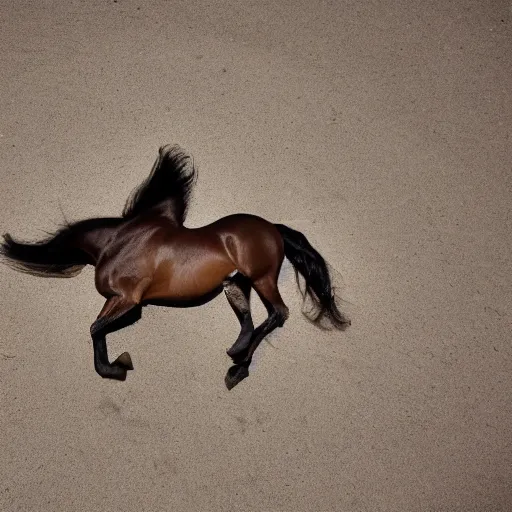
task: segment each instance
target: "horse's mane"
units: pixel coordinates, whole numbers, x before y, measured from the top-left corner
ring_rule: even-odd
[[[197,173],[190,157],[177,145],[172,146],[167,145],[159,148],[159,155],[155,162],[148,178],[133,191],[127,201],[123,210],[122,216],[127,219],[135,217],[141,213],[157,206],[163,214],[169,217],[180,225],[184,225],[193,186],[197,178]]]

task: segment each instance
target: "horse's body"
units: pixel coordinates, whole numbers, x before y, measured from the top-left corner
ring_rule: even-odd
[[[123,225],[100,252],[96,265],[96,287],[103,296],[132,295],[135,302],[165,299],[172,301],[188,301],[207,294],[222,284],[229,275],[238,270],[255,283],[268,273],[277,270],[276,266],[281,264],[284,254],[283,240],[277,228],[266,220],[250,215],[238,214],[222,218],[209,225],[194,229],[174,226],[165,218],[143,219]],[[254,265],[254,254],[261,255]]]
[[[349,323],[337,309],[326,264],[323,259],[302,234],[283,225],[276,225],[254,215],[238,214],[228,216],[202,227],[191,229],[183,226],[191,190],[196,177],[194,168],[188,167],[188,158],[176,147],[163,147],[149,177],[134,193],[126,205],[121,218],[90,219],[67,226],[46,240],[33,244],[17,243],[7,234],[0,249],[8,264],[19,270],[36,275],[68,277],[75,275],[87,264],[95,265],[95,282],[98,292],[106,298],[105,305],[91,327],[96,371],[103,377],[125,380],[128,369],[133,369],[130,356],[125,352],[113,364],[107,359],[106,334],[118,329],[134,312],[140,319],[140,307],[149,303],[185,304],[201,300],[222,288],[241,325],[240,335],[228,352],[235,364],[227,374],[226,383],[230,389],[248,375],[252,354],[263,338],[288,319],[288,310],[279,293],[277,280],[285,254],[300,274],[305,278],[306,290],[318,308],[315,323],[325,316],[338,328],[343,328]],[[250,289],[255,289],[267,309],[269,316],[258,328],[254,329],[249,305]]]

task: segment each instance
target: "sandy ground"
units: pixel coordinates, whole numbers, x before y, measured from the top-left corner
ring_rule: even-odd
[[[324,333],[307,323],[300,314],[300,298],[288,267],[281,276],[282,293],[292,312],[289,322],[259,349],[250,377],[229,393],[222,382],[230,363],[225,351],[239,333],[236,320],[223,296],[200,309],[147,308],[139,323],[108,338],[111,356],[130,350],[136,368],[123,383],[102,380],[94,371],[88,329],[104,302],[94,287],[92,267],[70,280],[33,278],[1,266],[0,417],[0,511],[391,511],[512,511],[511,346],[511,158],[510,149],[511,11],[509,2],[386,0],[381,2],[280,0],[273,2],[200,1],[1,1],[0,229],[33,240],[68,219],[119,214],[130,191],[147,176],[160,144],[177,142],[193,155],[201,173],[187,224],[194,227],[238,211],[251,212],[302,230],[335,268],[353,325],[346,333]],[[258,320],[263,308],[254,300]]]

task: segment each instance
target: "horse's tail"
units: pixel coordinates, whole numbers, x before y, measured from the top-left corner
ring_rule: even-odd
[[[41,277],[73,277],[79,274],[85,265],[95,263],[90,254],[81,248],[85,235],[94,231],[105,234],[105,228],[111,231],[112,227],[118,226],[122,219],[90,219],[67,225],[55,233],[44,239],[33,243],[26,243],[14,240],[8,233],[3,235],[4,241],[0,243],[0,254],[6,264],[18,271]],[[95,239],[99,240],[101,238],[96,234]]]
[[[330,274],[326,262],[317,250],[313,247],[302,233],[282,224],[275,224],[283,239],[285,255],[294,267],[298,284],[300,289],[298,274],[302,275],[305,281],[305,289],[302,293],[304,300],[309,298],[313,304],[313,310],[304,314],[308,319],[320,327],[324,318],[330,321],[331,325],[338,329],[343,330],[351,323],[339,310],[336,302]]]

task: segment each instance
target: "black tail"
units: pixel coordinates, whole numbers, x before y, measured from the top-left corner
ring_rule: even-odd
[[[147,179],[133,191],[126,203],[123,212],[123,217],[127,219],[132,218],[145,211],[158,206],[162,213],[181,225],[185,222],[187,212],[193,186],[197,178],[196,170],[190,162],[190,157],[183,152],[180,147],[167,145],[160,147],[159,154]]]
[[[73,277],[80,273],[84,266],[88,264],[94,264],[90,255],[80,249],[80,241],[85,234],[96,229],[113,228],[121,223],[123,219],[90,219],[69,224],[45,239],[34,243],[23,243],[15,240],[8,234],[3,235],[4,241],[0,243],[0,254],[3,258],[5,263],[18,271],[41,277]]]
[[[284,240],[285,255],[294,267],[299,287],[298,273],[302,275],[305,281],[305,289],[302,293],[305,301],[308,297],[313,304],[313,310],[305,314],[310,321],[321,327],[323,319],[327,319],[337,329],[344,330],[351,322],[339,310],[336,304],[334,292],[328,268],[324,259],[314,247],[310,244],[305,235],[285,225],[275,224]]]

